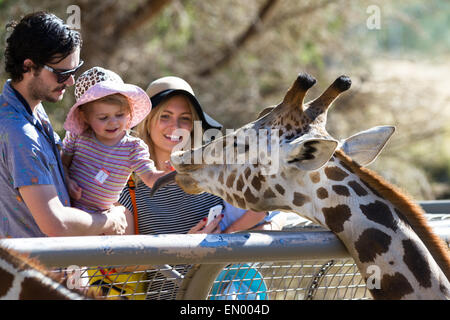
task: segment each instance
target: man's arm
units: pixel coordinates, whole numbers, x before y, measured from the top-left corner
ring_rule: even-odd
[[[124,212],[125,208],[113,206],[113,208],[105,213],[91,214],[75,208],[63,206],[57,195],[56,188],[52,185],[31,185],[18,188],[24,201],[42,232],[49,236],[75,236],[109,234],[124,234],[127,224]]]
[[[73,155],[69,155],[63,151],[61,153],[61,158],[66,178],[66,186],[70,196],[72,199],[79,200],[82,196],[82,190],[77,183],[77,182],[71,179],[69,174],[69,170],[73,157]]]

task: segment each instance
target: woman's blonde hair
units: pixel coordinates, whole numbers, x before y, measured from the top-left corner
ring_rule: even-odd
[[[136,130],[136,136],[140,138],[146,143],[149,148],[150,156],[153,160],[157,160],[153,157],[155,156],[153,145],[153,141],[151,139],[150,130],[158,120],[159,121],[161,115],[170,100],[173,96],[160,103],[157,107],[153,107],[151,111],[144,120],[137,125]],[[188,105],[192,116],[192,122],[201,120],[191,101],[189,98],[183,95],[176,95],[184,98]],[[191,144],[193,140],[193,129],[191,132]]]

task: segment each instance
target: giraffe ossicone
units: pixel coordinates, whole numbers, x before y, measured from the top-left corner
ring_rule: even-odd
[[[373,281],[371,270],[379,270],[378,286],[368,288],[375,299],[450,299],[450,258],[446,244],[434,234],[425,219],[423,210],[403,192],[363,166],[372,162],[379,154],[395,130],[393,126],[380,126],[359,133],[342,141],[333,138],[326,130],[327,111],[334,100],[343,92],[350,88],[351,82],[347,76],[341,76],[316,99],[307,103],[303,103],[307,90],[315,84],[315,79],[308,74],[300,74],[279,104],[265,109],[256,120],[225,136],[192,150],[173,153],[171,159],[176,170],[162,181],[167,184],[174,179],[188,193],[208,192],[219,196],[237,207],[259,211],[281,210],[294,212],[334,232],[344,244],[356,263],[362,276],[367,280]],[[268,175],[263,173],[274,159],[269,159],[264,163],[252,163],[238,164],[225,161],[207,164],[191,163],[185,160],[220,146],[236,151],[237,143],[223,143],[236,141],[237,134],[250,130],[258,133],[262,128],[268,132],[266,141],[268,150],[277,147],[278,172]],[[270,132],[279,132],[278,146],[271,145]],[[156,183],[152,191],[156,191],[160,183]]]

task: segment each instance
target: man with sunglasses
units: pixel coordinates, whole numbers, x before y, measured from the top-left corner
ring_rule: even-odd
[[[14,22],[7,25],[13,29],[7,41],[5,53],[5,70],[12,76],[5,84],[0,97],[0,237],[16,237],[70,236],[108,234],[122,234],[127,226],[123,207],[117,207],[104,214],[92,214],[70,207],[70,200],[65,184],[64,171],[61,163],[60,152],[61,139],[54,131],[41,102],[56,102],[62,99],[66,88],[74,84],[74,75],[84,62],[80,60],[81,36],[77,31],[72,30],[53,14],[37,12],[26,16],[18,23]]]

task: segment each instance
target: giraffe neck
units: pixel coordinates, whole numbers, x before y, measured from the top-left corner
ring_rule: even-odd
[[[86,299],[86,297],[76,292],[70,290],[59,282],[42,267],[33,261],[22,255],[14,254],[6,249],[0,247],[0,299],[5,300],[61,300],[73,300]]]
[[[368,282],[368,286],[375,298],[388,299],[450,299],[450,286],[449,281],[450,263],[446,246],[441,246],[442,241],[435,236],[427,225],[420,208],[394,188],[370,171],[355,164],[339,150],[335,157],[324,167],[310,174],[310,185],[305,188],[311,190],[310,194],[303,197],[308,200],[294,211],[318,223],[334,232],[342,241],[354,259],[362,275]]]

